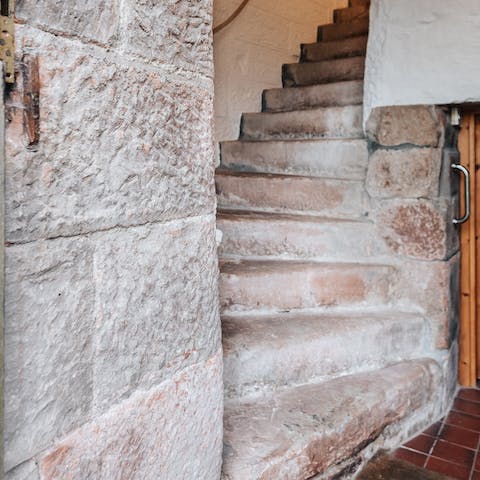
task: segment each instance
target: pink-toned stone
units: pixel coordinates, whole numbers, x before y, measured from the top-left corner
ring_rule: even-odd
[[[447,231],[447,215],[444,204],[421,200],[406,200],[395,202],[384,207],[377,220],[377,228],[392,251],[404,256],[426,260],[444,259],[449,251],[447,243],[448,238]]]
[[[300,387],[278,393],[273,397],[228,406],[225,415],[225,453],[223,471],[223,480],[267,480],[312,478],[334,464],[356,456],[363,448],[376,440],[376,448],[380,448],[385,440],[381,436],[386,427],[413,415],[416,410],[429,404],[430,411],[435,411],[435,403],[440,392],[440,369],[434,361],[418,361],[402,363],[371,373],[345,377],[329,382]]]
[[[396,146],[406,144],[411,144],[426,147],[437,147],[441,134],[441,129],[437,113],[434,107],[428,106],[397,106],[395,107],[380,107],[373,109],[367,122],[367,135],[370,140],[384,146]]]
[[[220,301],[224,311],[237,311],[257,309],[281,310],[288,309],[357,305],[388,301],[390,277],[395,269],[386,265],[339,264],[280,261],[265,262],[259,261],[225,262],[221,265],[220,288]]]
[[[402,197],[406,198],[433,197],[438,196],[439,189],[441,162],[441,151],[434,149],[423,149],[414,148],[403,150],[388,150],[380,149],[373,153],[370,158],[367,177],[367,190],[372,197],[385,198]]]
[[[52,449],[41,457],[39,463],[42,480],[127,480],[134,479],[151,480],[185,478],[211,480],[220,477],[222,434],[221,422],[222,410],[221,353],[207,361],[193,366],[150,391],[140,391],[124,402],[114,407],[102,416],[96,418],[57,443]]]

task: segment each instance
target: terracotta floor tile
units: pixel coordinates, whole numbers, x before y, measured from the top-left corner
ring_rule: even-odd
[[[480,453],[477,453],[477,456],[474,468],[475,468],[476,471],[480,471]]]
[[[400,459],[408,462],[423,468],[427,459],[427,456],[423,454],[402,448],[400,448],[394,452],[394,456],[399,459]]]
[[[438,441],[435,446],[431,454],[433,456],[455,463],[471,468],[473,464],[474,460],[475,453],[473,450],[465,448],[461,446],[453,444],[443,441]]]
[[[427,469],[435,471],[459,480],[469,480],[470,474],[470,469],[464,466],[447,462],[443,460],[431,457],[427,462]]]
[[[463,389],[461,390],[460,390],[457,396],[457,398],[463,399],[471,401],[480,402],[480,390],[474,389]]]
[[[467,447],[473,449],[477,449],[478,444],[480,435],[480,432],[476,432],[451,425],[445,425],[439,437],[439,438],[448,442]]]
[[[404,446],[413,450],[424,453],[429,454],[433,445],[436,440],[435,437],[430,436],[422,434],[407,442]]]
[[[480,480],[480,472],[476,471],[474,471],[472,476],[472,480]]]
[[[443,419],[442,421],[436,422],[436,423],[432,425],[423,432],[424,434],[434,436],[434,437],[437,436],[443,423]]]
[[[452,410],[453,410],[472,415],[476,416],[480,416],[480,402],[474,402],[466,400],[460,398],[456,398]]]
[[[465,414],[458,412],[451,412],[446,419],[445,423],[463,428],[475,431],[480,432],[480,418],[471,415]]]

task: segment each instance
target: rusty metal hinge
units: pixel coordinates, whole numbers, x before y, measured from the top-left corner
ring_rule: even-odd
[[[1,0],[0,7],[1,5],[0,18],[0,61],[2,61],[4,65],[4,75],[6,83],[14,83],[15,78],[14,73],[14,55],[15,51],[14,44],[14,0]]]

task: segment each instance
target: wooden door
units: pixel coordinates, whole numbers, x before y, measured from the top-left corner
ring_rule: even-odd
[[[460,225],[461,251],[461,270],[460,289],[461,293],[460,308],[460,347],[459,370],[459,383],[464,386],[475,386],[480,375],[480,233],[480,220],[477,212],[480,212],[480,112],[470,112],[464,113],[459,138],[460,164],[467,169],[470,174],[470,216],[467,222]],[[460,182],[460,217],[466,212],[466,181],[464,177]]]

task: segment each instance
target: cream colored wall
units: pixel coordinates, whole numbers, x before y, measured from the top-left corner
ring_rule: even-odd
[[[293,63],[298,61],[301,43],[315,42],[316,36],[316,26],[332,22],[333,9],[347,6],[349,0],[253,0],[248,5],[233,23],[215,35],[214,40],[215,75],[215,107],[216,137],[217,141],[235,139],[238,137],[241,112],[259,111],[261,107],[261,94],[263,89],[281,87],[281,67],[283,63]],[[214,24],[218,25],[228,17],[242,1],[240,0],[214,0]]]

